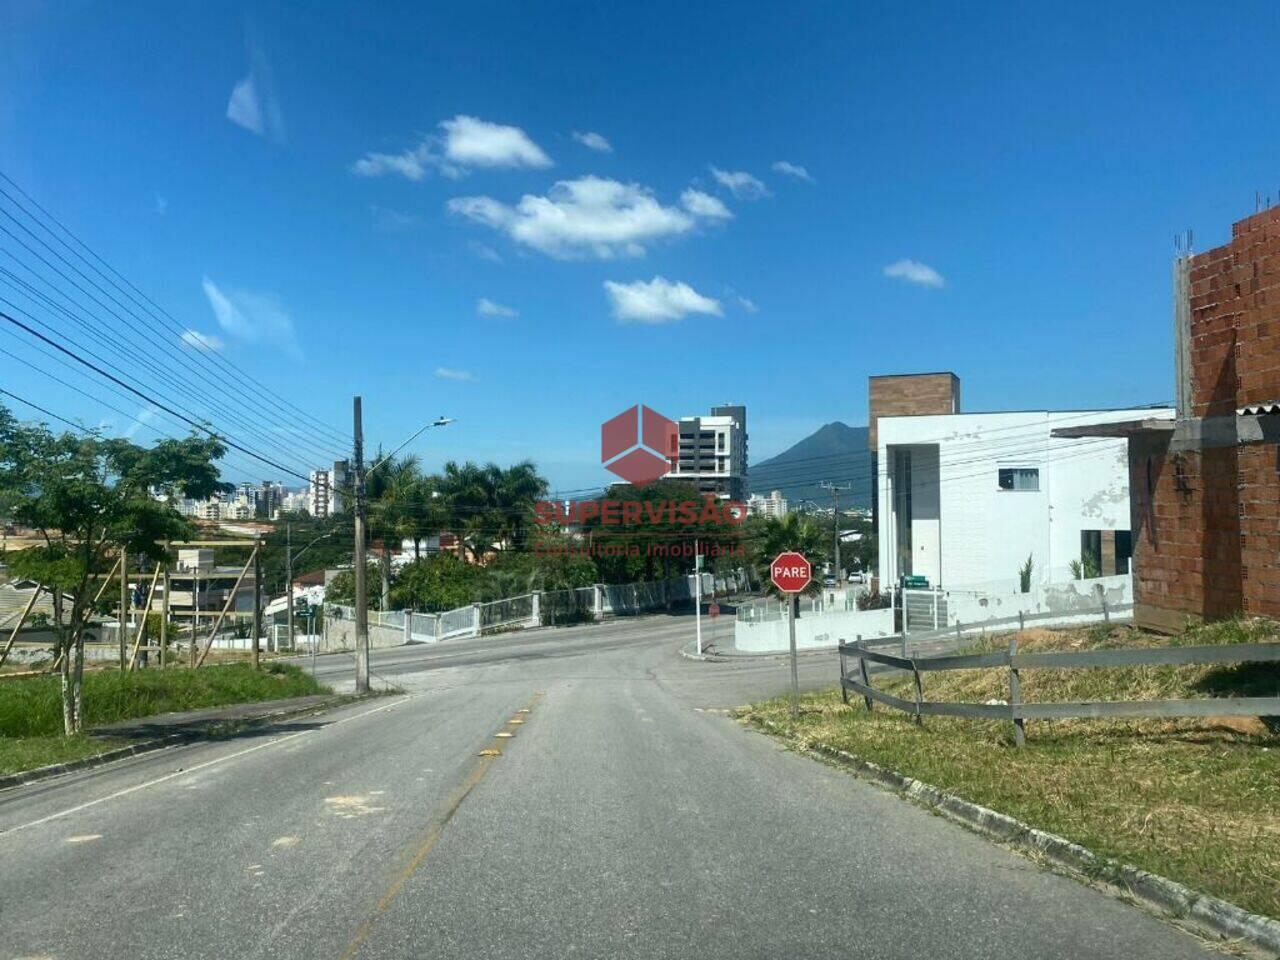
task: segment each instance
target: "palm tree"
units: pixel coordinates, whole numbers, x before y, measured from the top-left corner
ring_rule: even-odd
[[[790,550],[798,552],[805,556],[816,569],[825,562],[830,544],[829,533],[813,518],[806,514],[792,512],[780,517],[767,517],[760,528],[755,550],[755,564],[761,580],[770,592],[775,592],[769,577],[769,565],[778,554]]]

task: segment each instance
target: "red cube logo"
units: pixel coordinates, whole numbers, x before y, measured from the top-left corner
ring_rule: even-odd
[[[606,469],[635,486],[642,486],[661,478],[671,471],[678,453],[678,428],[676,423],[644,405],[636,405],[603,423],[601,433],[601,460]]]

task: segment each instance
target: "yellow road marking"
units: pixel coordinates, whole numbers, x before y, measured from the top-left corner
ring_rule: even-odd
[[[358,953],[371,934],[375,923],[387,910],[405,885],[437,844],[444,830],[463,802],[492,766],[492,758],[501,755],[499,750],[488,748],[480,751],[479,758],[457,789],[451,795],[443,811],[429,827],[408,861],[394,874],[386,891],[376,904],[370,916],[361,924],[349,945],[341,955],[340,960],[352,960]],[[530,702],[531,707],[541,695],[540,691]],[[529,707],[521,712],[529,712]]]

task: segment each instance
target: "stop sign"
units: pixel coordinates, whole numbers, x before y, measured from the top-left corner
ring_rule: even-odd
[[[785,593],[798,593],[808,585],[812,572],[810,562],[800,554],[793,551],[785,551],[777,556],[772,562],[770,570],[771,580],[778,589]]]

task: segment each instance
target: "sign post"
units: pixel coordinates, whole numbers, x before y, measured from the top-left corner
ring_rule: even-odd
[[[795,628],[796,598],[812,579],[812,567],[808,560],[799,553],[792,551],[784,551],[775,558],[770,567],[770,578],[777,589],[787,598],[788,613],[791,681],[791,712],[793,717],[798,716],[798,667]]]

